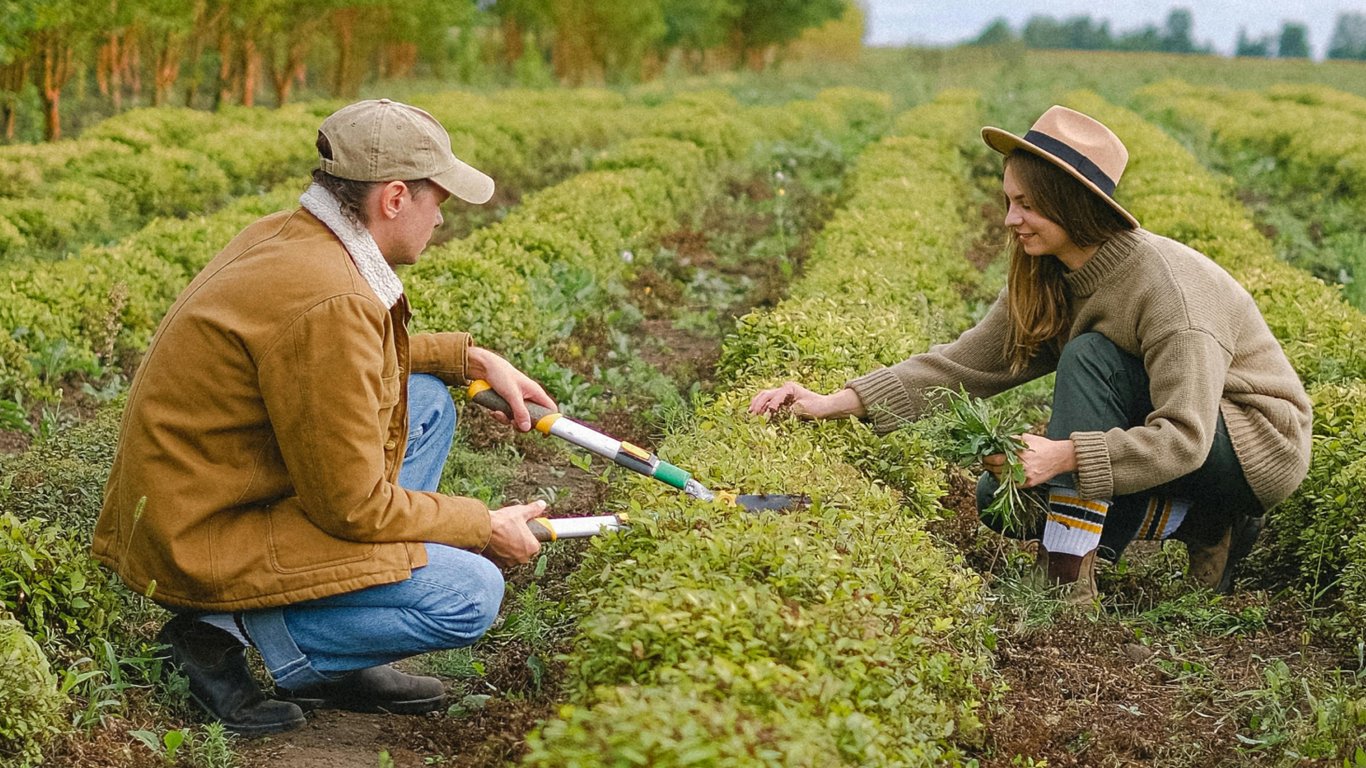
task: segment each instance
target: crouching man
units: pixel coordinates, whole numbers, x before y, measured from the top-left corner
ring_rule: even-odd
[[[543,511],[541,502],[490,511],[481,501],[436,492],[455,428],[456,411],[446,386],[484,378],[515,408],[513,420],[522,432],[531,428],[523,400],[556,406],[541,387],[502,358],[457,332],[408,335],[409,305],[394,266],[415,263],[442,221],[440,206],[450,195],[478,205],[492,197],[493,180],[453,156],[448,134],[430,114],[397,102],[378,100],[348,105],[323,121],[317,139],[321,164],[298,209],[269,215],[240,232],[187,287],[163,319],[133,382],[92,548],[127,584],[175,613],[159,634],[197,703],[234,732],[252,736],[296,727],[310,708],[419,713],[442,707],[445,690],[438,679],[403,674],[387,664],[410,655],[472,644],[494,623],[504,591],[498,564],[526,563],[540,548],[525,522]],[[263,692],[248,670],[244,649],[256,646],[276,686]]]

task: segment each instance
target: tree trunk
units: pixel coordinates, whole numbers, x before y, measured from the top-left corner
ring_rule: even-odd
[[[141,47],[138,43],[139,29],[133,28],[125,33],[121,44],[122,52],[122,72],[120,79],[128,84],[131,95],[136,101],[141,102],[143,94],[143,69],[141,61]]]
[[[13,142],[16,132],[19,95],[28,79],[28,59],[23,58],[0,67],[0,123],[2,121],[5,141]]]
[[[417,48],[415,44],[407,42],[392,42],[385,45],[383,53],[384,69],[384,77],[392,79],[411,76],[415,68],[417,57]]]
[[[350,87],[352,80],[352,73],[356,66],[357,57],[355,35],[355,28],[359,11],[355,8],[343,8],[333,12],[333,20],[337,38],[338,57],[334,81],[334,91],[336,96],[350,96]]]
[[[185,100],[186,106],[193,107],[201,84],[200,61],[215,26],[220,23],[226,10],[226,6],[219,5],[210,14],[206,0],[196,0],[194,19],[189,37],[189,53],[187,57],[189,68],[189,76],[186,83]]]
[[[39,64],[34,76],[44,108],[45,122],[45,137],[51,142],[61,138],[60,102],[62,89],[70,79],[72,64],[72,52],[64,30],[49,30],[38,34],[35,41],[39,57]]]
[[[254,107],[255,93],[260,79],[261,57],[255,38],[247,36],[242,39],[240,50],[241,55],[242,105],[248,107]]]
[[[230,26],[225,19],[220,26],[218,36],[218,48],[220,58],[218,76],[218,88],[214,103],[214,109],[217,110],[230,103],[233,91],[233,80],[234,76],[232,36]]]
[[[508,71],[512,70],[516,62],[520,60],[524,53],[525,47],[523,32],[521,26],[516,19],[510,16],[505,16],[502,20],[501,27],[503,42],[504,62]]]
[[[179,75],[180,65],[185,38],[168,31],[155,55],[153,106],[164,106]]]

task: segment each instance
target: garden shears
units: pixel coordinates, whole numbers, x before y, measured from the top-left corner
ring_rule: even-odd
[[[809,497],[802,495],[776,494],[739,494],[729,491],[708,489],[684,470],[660,458],[652,452],[628,442],[619,440],[566,417],[539,404],[527,401],[526,405],[535,429],[547,435],[553,435],[637,473],[656,479],[702,501],[719,501],[751,511],[799,509],[810,505]],[[511,417],[511,408],[505,399],[496,393],[486,381],[476,380],[469,385],[467,394],[472,401],[490,410]],[[539,535],[535,522],[561,526],[566,531],[578,531],[568,520],[580,520],[592,527],[589,533],[559,533],[555,538],[594,534],[601,526],[620,527],[626,522],[608,520],[622,515],[571,519],[539,519],[532,521],[533,530]]]

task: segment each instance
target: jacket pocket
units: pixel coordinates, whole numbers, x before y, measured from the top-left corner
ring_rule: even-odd
[[[296,499],[288,499],[270,507],[267,512],[269,549],[272,568],[278,573],[291,574],[328,568],[363,561],[371,557],[377,548],[376,544],[339,539],[318,528],[303,512]]]
[[[396,406],[400,399],[402,382],[399,373],[395,372],[392,376],[383,376],[381,380],[380,396],[380,400],[379,404],[381,409],[391,409]]]

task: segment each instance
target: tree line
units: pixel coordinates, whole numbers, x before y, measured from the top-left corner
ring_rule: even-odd
[[[1030,48],[1088,50],[1149,51],[1177,53],[1214,53],[1211,43],[1197,43],[1193,36],[1194,21],[1190,10],[1178,8],[1170,12],[1163,25],[1148,24],[1137,29],[1116,33],[1112,32],[1107,20],[1095,20],[1086,15],[1072,16],[1061,20],[1045,15],[1032,16],[1017,33],[1005,18],[998,18],[989,23],[971,43],[977,45],[1021,44]],[[1301,22],[1285,21],[1279,32],[1253,37],[1242,27],[1235,48],[1235,56],[1244,57],[1310,58],[1311,52],[1308,27]],[[1339,15],[1325,56],[1330,59],[1366,60],[1366,13],[1344,12]]]
[[[62,134],[62,95],[92,79],[99,95],[114,112],[129,104],[256,105],[268,88],[275,105],[287,103],[300,85],[352,98],[367,79],[406,77],[418,73],[467,81],[478,71],[494,68],[523,81],[577,84],[636,80],[651,77],[669,60],[696,71],[723,66],[763,68],[776,60],[780,51],[807,30],[859,12],[853,0],[415,0],[384,4],[359,0],[0,0],[0,120],[6,141],[15,139],[17,115],[30,103],[41,110],[45,137],[53,140]]]

